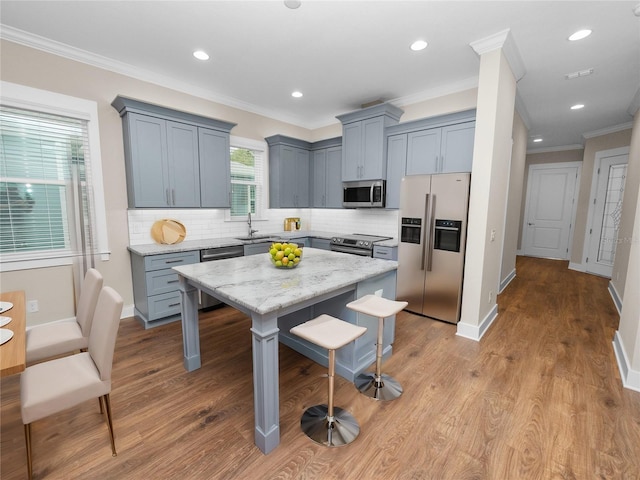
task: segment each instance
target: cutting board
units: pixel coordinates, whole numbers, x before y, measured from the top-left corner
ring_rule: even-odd
[[[151,233],[152,238],[158,243],[163,244],[176,244],[182,242],[186,236],[186,229],[183,224],[176,220],[170,219],[157,220],[152,226]]]

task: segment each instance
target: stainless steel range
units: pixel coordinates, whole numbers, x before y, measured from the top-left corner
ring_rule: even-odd
[[[340,252],[372,257],[374,244],[376,242],[389,239],[393,237],[376,236],[360,234],[351,234],[332,238],[330,244],[330,250]]]

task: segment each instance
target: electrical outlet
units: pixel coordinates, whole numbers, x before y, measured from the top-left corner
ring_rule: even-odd
[[[492,229],[490,233],[490,240],[491,242],[495,241],[496,234],[496,230],[494,229]]]
[[[39,307],[38,300],[31,300],[27,302],[27,312],[30,313],[34,313],[39,311]]]
[[[488,303],[491,304],[493,297],[493,291],[490,291],[489,294],[488,299]]]
[[[383,291],[383,289],[379,289],[374,292],[375,295],[379,297],[382,297]]]

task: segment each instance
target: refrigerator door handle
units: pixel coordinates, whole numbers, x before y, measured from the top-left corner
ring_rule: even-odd
[[[425,223],[422,228],[423,232],[422,246],[423,244],[421,259],[421,270],[425,270],[425,259],[427,259],[427,271],[431,271],[431,258],[430,251],[428,255],[426,251],[430,248],[431,242],[431,227],[430,229],[431,221],[431,195],[426,193],[425,198]]]
[[[432,263],[434,244],[435,231],[434,230],[434,214],[436,198],[432,193],[430,196],[430,201],[427,206],[427,219],[425,227],[425,231],[428,228],[429,235],[428,244],[425,241],[425,247],[427,250],[427,271],[432,271]]]

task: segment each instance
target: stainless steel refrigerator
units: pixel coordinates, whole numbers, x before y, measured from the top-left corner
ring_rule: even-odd
[[[397,284],[397,299],[409,302],[405,310],[450,323],[458,323],[460,315],[470,184],[470,173],[406,176],[401,180]]]

